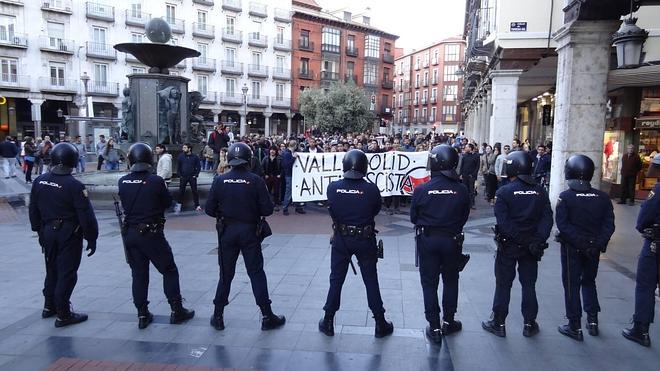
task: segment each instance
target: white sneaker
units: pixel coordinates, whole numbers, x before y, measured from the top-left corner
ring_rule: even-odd
[[[202,210],[201,206],[197,206],[196,209],[196,211],[201,212]]]

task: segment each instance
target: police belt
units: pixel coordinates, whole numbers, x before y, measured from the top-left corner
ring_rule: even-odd
[[[660,225],[656,224],[655,223],[652,227],[646,228],[643,231],[643,237],[649,239],[653,241],[660,241]]]
[[[165,220],[160,221],[149,223],[141,223],[125,224],[125,228],[132,228],[137,230],[141,234],[150,233],[154,233],[154,234],[163,232],[164,228]]]
[[[46,220],[43,224],[44,226],[48,226],[52,228],[53,230],[57,230],[61,229],[64,224],[71,224],[75,226],[79,226],[77,219],[74,219],[63,218],[59,219],[54,219]]]
[[[446,228],[434,226],[416,226],[417,234],[422,235],[426,237],[438,237],[455,238],[461,234],[448,231]]]
[[[246,225],[256,225],[257,223],[253,221],[245,221],[233,218],[222,217],[220,220],[225,226],[234,225],[241,225],[239,224]]]
[[[341,224],[333,224],[332,228],[335,233],[338,233],[342,236],[347,236],[367,239],[375,236],[375,231],[374,226],[370,225],[362,226],[356,226]]]

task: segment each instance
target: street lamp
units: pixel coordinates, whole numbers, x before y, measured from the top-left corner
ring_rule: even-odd
[[[242,137],[246,135],[247,127],[246,123],[247,117],[247,99],[248,87],[246,83],[245,82],[241,90],[243,95],[243,102],[244,114],[241,118],[240,131],[240,136]]]
[[[62,118],[63,116],[63,110],[60,108],[59,107],[56,111],[57,115],[58,118]]]
[[[637,19],[632,17],[632,11],[631,16],[625,20],[617,32],[613,35],[612,39],[617,51],[617,62],[618,68],[633,68],[638,67],[641,63],[643,45],[648,36],[649,32],[637,26],[636,23]]]

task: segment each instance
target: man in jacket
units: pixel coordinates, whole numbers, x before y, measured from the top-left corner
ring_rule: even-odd
[[[201,169],[200,166],[200,161],[198,156],[192,153],[192,144],[187,143],[182,146],[183,153],[180,154],[177,160],[178,167],[177,168],[178,174],[180,178],[179,193],[179,199],[174,211],[178,214],[181,210],[187,184],[190,184],[191,189],[193,196],[194,205],[196,211],[201,211],[197,187],[197,178]]]
[[[5,179],[9,179],[11,177],[16,177],[16,157],[19,152],[18,148],[10,136],[7,136],[4,141],[0,145],[0,162],[1,162],[3,171],[5,175]]]
[[[97,142],[95,147],[97,156],[97,171],[100,171],[102,167],[104,160],[103,154],[105,150],[106,144],[106,140],[104,135],[100,135],[99,137],[99,141]]]
[[[294,140],[290,140],[288,148],[282,153],[282,172],[285,179],[285,191],[283,211],[283,215],[289,215],[288,208],[292,203],[292,175],[293,165],[297,156],[296,150],[298,143]],[[295,208],[296,213],[305,214],[302,204],[298,204]]]
[[[621,192],[621,199],[617,204],[625,204],[629,198],[629,205],[634,205],[635,191],[636,179],[638,174],[642,167],[642,163],[639,155],[635,153],[633,144],[627,147],[627,153],[623,156],[622,160],[621,177],[622,175]]]
[[[459,174],[464,185],[467,187],[470,198],[470,204],[472,209],[475,209],[475,181],[477,177],[480,163],[480,156],[476,153],[474,153],[474,144],[469,143],[464,146],[464,152],[459,165]]]
[[[277,146],[272,146],[269,152],[269,156],[263,159],[262,166],[267,187],[275,205],[275,211],[279,211],[280,199],[280,189],[282,170],[282,158],[278,155]]]
[[[213,169],[217,169],[219,160],[219,153],[222,148],[227,148],[230,140],[229,136],[226,133],[226,127],[220,124],[216,126],[216,130],[209,136],[208,146],[212,148],[213,152]]]
[[[165,183],[168,184],[171,182],[172,174],[172,158],[171,154],[167,153],[167,148],[163,144],[159,144],[155,146],[155,151],[158,157],[157,170],[157,175],[164,179]]]

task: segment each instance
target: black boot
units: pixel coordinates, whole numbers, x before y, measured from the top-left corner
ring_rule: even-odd
[[[285,317],[274,314],[270,304],[266,304],[261,306],[260,307],[262,314],[262,324],[261,328],[263,331],[275,329],[284,325],[286,321]]]
[[[41,314],[42,318],[48,318],[52,317],[57,314],[56,313],[55,307],[54,300],[46,298],[45,301],[44,307]]]
[[[523,329],[523,336],[527,337],[531,337],[539,333],[539,327],[536,321],[532,320],[530,321],[525,321]]]
[[[81,313],[76,313],[72,311],[68,307],[65,309],[57,311],[57,316],[55,322],[55,327],[58,328],[79,323],[86,321],[88,318],[87,314]]]
[[[440,323],[439,319],[429,321],[429,324],[426,329],[425,333],[429,340],[437,345],[441,345],[443,332]]]
[[[453,333],[458,332],[462,330],[462,323],[459,321],[454,319],[454,315],[452,314],[447,314],[443,317],[442,330],[442,334],[446,336]]]
[[[334,336],[334,313],[328,312],[326,312],[324,318],[320,319],[318,327],[320,332],[321,332],[328,336]]]
[[[224,321],[223,316],[224,307],[220,306],[216,306],[214,312],[213,316],[211,317],[210,324],[213,327],[217,330],[220,331],[225,329]]]
[[[374,314],[375,324],[375,338],[381,338],[387,336],[393,333],[393,326],[392,322],[387,321],[384,316],[384,313],[380,313],[378,314]]]
[[[138,327],[139,329],[143,329],[147,328],[149,324],[153,321],[153,314],[149,312],[148,307],[149,306],[145,305],[139,308],[138,309]]]
[[[583,335],[582,331],[580,327],[581,325],[579,320],[577,321],[573,320],[569,320],[569,323],[558,327],[558,331],[562,334],[571,338],[577,341],[583,341]]]
[[[195,310],[190,310],[182,306],[182,299],[178,299],[176,300],[170,300],[168,301],[171,307],[170,324],[180,324],[188,320],[193,318],[195,314]]]
[[[586,326],[588,330],[588,333],[592,336],[599,336],[598,319],[597,315],[588,315],[587,318],[587,322]]]
[[[622,335],[627,339],[635,342],[643,346],[648,347],[652,344],[651,343],[648,331],[650,325],[641,323],[642,322],[635,321],[632,328],[622,330]]]
[[[482,328],[487,331],[497,336],[502,337],[506,337],[506,333],[505,322],[504,318],[500,316],[493,313],[489,321],[482,322]]]

